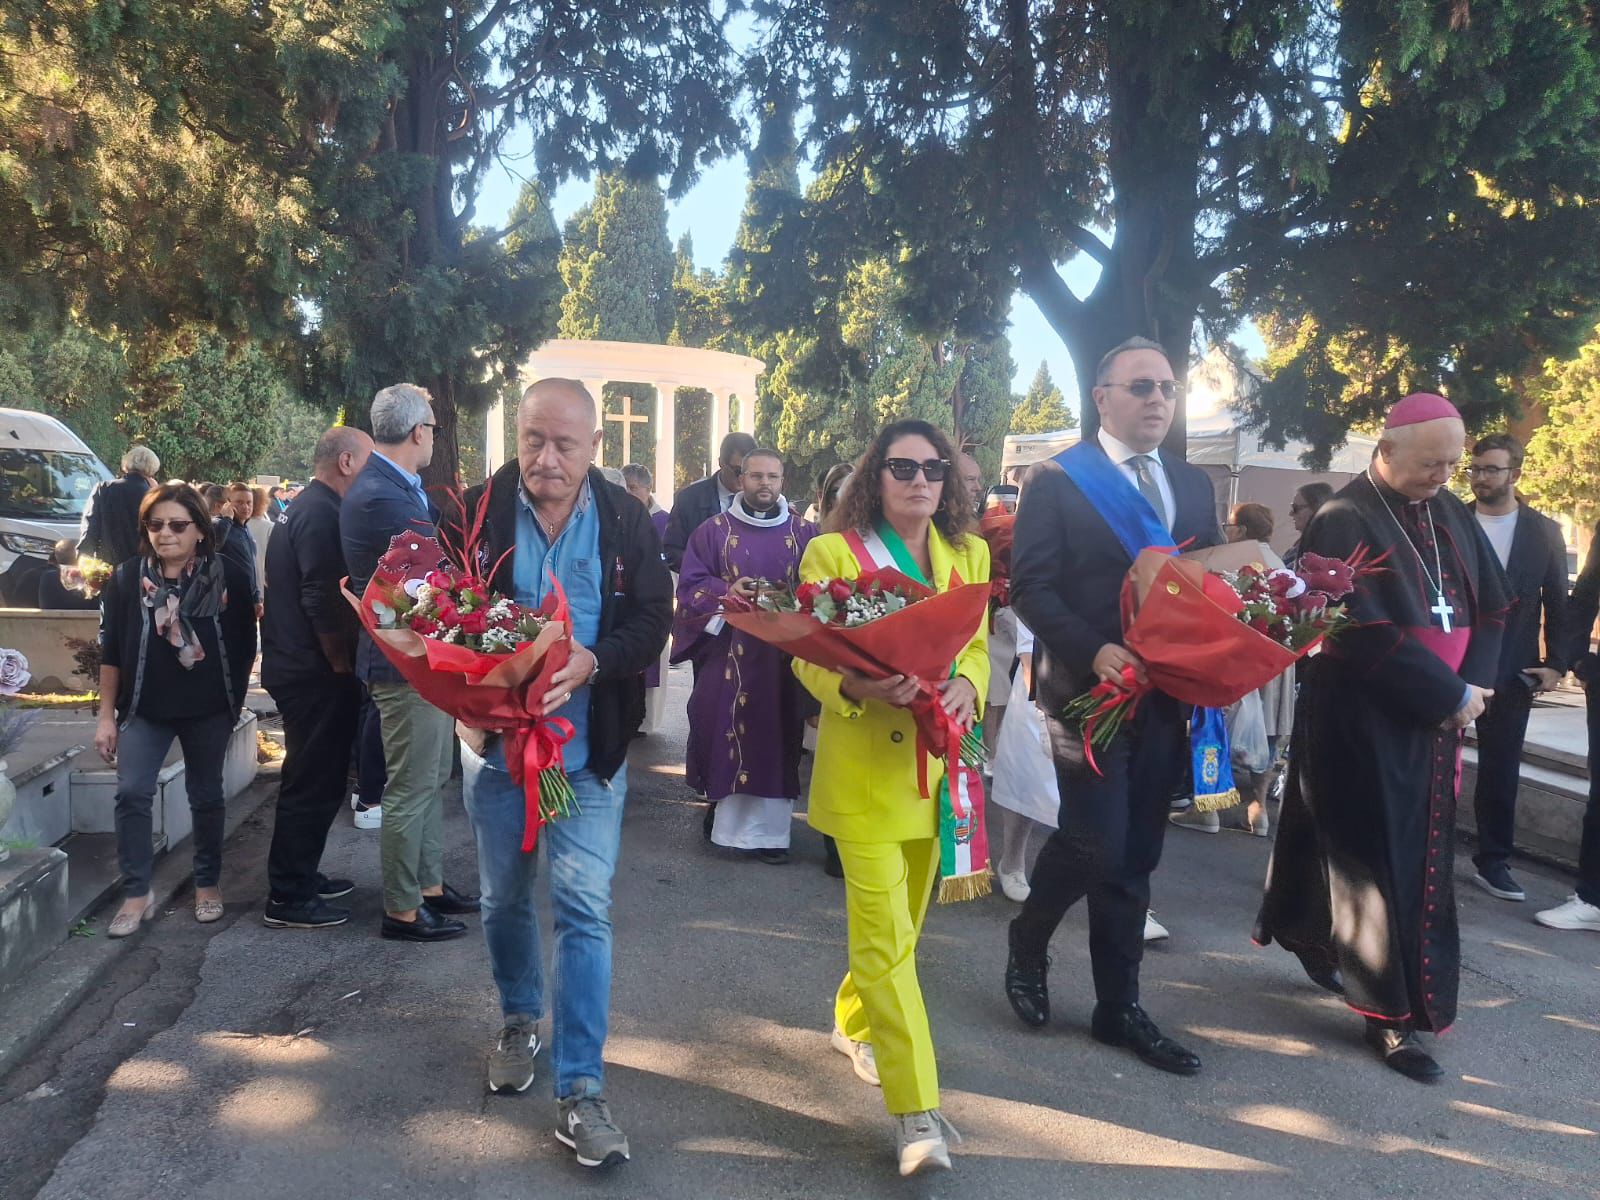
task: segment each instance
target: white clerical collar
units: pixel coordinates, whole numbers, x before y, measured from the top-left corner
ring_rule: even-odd
[[[730,517],[750,526],[758,528],[774,528],[789,522],[789,507],[787,499],[780,494],[775,512],[768,516],[757,515],[749,510],[741,493],[735,496],[727,512]]]
[[[1097,432],[1097,437],[1102,448],[1114,464],[1121,466],[1137,455],[1143,453],[1159,464],[1161,462],[1159,448],[1144,452],[1133,449],[1112,435],[1102,426]]]

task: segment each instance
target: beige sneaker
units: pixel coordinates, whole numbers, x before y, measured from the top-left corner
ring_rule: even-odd
[[[870,1043],[854,1041],[846,1037],[841,1030],[835,1027],[832,1032],[830,1042],[835,1050],[851,1059],[857,1077],[873,1086],[881,1086],[873,1049]]]
[[[961,1139],[959,1134],[937,1109],[895,1116],[899,1172],[902,1177],[907,1177],[929,1170],[952,1170],[947,1136],[959,1144]]]

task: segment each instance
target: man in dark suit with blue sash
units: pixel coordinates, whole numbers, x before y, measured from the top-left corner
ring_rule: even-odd
[[[1005,989],[1013,1009],[1027,1026],[1042,1027],[1050,1018],[1047,979],[1049,941],[1068,908],[1087,897],[1096,1003],[1091,1029],[1097,1041],[1129,1048],[1150,1065],[1185,1076],[1200,1070],[1200,1059],[1163,1034],[1139,1005],[1138,985],[1150,876],[1160,859],[1170,797],[1188,762],[1183,746],[1188,711],[1171,697],[1154,691],[1098,760],[1103,776],[1087,765],[1077,723],[1058,719],[1067,702],[1129,667],[1142,674],[1142,662],[1122,645],[1120,598],[1124,578],[1138,552],[1149,547],[1203,548],[1221,543],[1213,485],[1203,471],[1159,449],[1171,426],[1181,387],[1160,344],[1136,337],[1110,350],[1098,365],[1093,393],[1102,426],[1097,433],[1030,473],[1016,520],[1010,597],[1019,617],[1036,635],[1035,667],[1038,702],[1047,715],[1061,799],[1058,827],[1037,857],[1028,900],[1010,927]]]

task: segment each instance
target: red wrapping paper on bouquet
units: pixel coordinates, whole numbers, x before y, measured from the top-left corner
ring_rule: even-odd
[[[1124,581],[1121,599],[1125,646],[1144,662],[1150,686],[1184,703],[1207,708],[1224,708],[1279,676],[1320,642],[1315,639],[1296,652],[1249,627],[1237,617],[1243,606],[1240,596],[1225,581],[1208,572],[1203,559],[1151,549],[1141,552]]]
[[[938,686],[950,677],[952,665],[983,622],[990,596],[989,583],[957,584],[940,594],[892,569],[873,572],[886,589],[899,588],[917,601],[895,612],[852,628],[823,623],[807,612],[724,611],[727,623],[778,648],[796,658],[835,672],[853,670],[878,681],[895,675],[916,676],[921,682],[920,695],[910,708],[918,730],[919,787],[924,798],[931,797],[926,771],[927,757],[943,759],[958,753],[964,731],[942,708]]]
[[[533,642],[510,654],[480,652],[420,635],[405,627],[382,628],[372,605],[390,602],[405,581],[374,576],[359,601],[347,588],[342,589],[377,648],[427,702],[466,725],[504,734],[507,770],[525,793],[525,820],[522,851],[533,851],[543,822],[540,773],[561,766],[561,747],[573,736],[573,727],[565,719],[545,717],[541,702],[554,675],[569,661],[571,644],[568,601],[558,582],[539,612],[548,622]]]

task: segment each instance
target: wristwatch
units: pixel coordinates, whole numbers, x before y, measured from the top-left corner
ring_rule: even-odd
[[[600,663],[596,654],[594,667],[590,675],[585,682],[584,686],[590,686],[594,684],[600,673]]]

